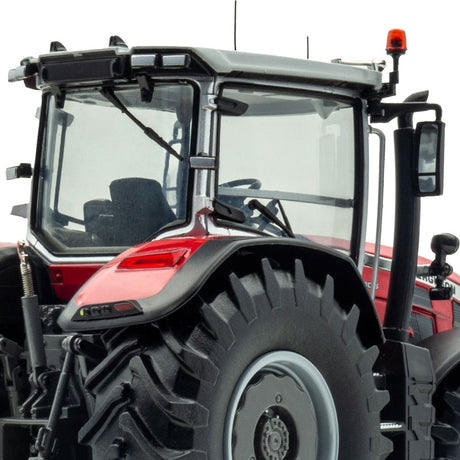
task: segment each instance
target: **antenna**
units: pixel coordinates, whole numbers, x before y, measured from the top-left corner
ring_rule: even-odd
[[[237,0],[235,0],[234,5],[234,50],[237,51]]]
[[[311,59],[310,58],[310,42],[308,34],[306,38],[307,42],[307,60]]]

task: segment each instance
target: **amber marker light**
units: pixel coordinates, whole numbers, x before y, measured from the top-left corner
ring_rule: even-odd
[[[404,54],[407,50],[407,44],[405,31],[401,29],[391,29],[388,34],[386,50],[388,54]]]

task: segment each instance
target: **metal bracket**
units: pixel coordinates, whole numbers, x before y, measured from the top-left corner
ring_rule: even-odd
[[[23,348],[21,347],[15,342],[1,335],[0,336],[0,354],[2,354],[10,358],[19,358],[20,354],[23,352]]]
[[[193,169],[201,169],[214,170],[216,167],[216,159],[215,157],[203,156],[194,156],[190,157],[190,168]]]
[[[202,109],[206,110],[213,111],[217,110],[217,105],[215,102],[216,98],[217,100],[217,95],[211,94],[212,95],[208,95],[208,101],[204,106],[203,104]]]

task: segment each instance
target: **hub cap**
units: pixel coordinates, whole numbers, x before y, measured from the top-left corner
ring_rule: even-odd
[[[266,458],[276,460],[284,460],[289,451],[289,431],[285,423],[280,419],[278,415],[270,418],[270,415],[266,415],[267,420],[263,426],[261,443],[260,448],[263,457]]]
[[[266,458],[275,460],[278,459],[283,460],[289,452],[289,432],[286,425],[284,423],[278,416],[271,418],[267,415],[268,420],[263,426],[263,430],[261,444],[262,455]]]
[[[336,460],[338,456],[338,425],[334,402],[326,382],[316,367],[307,359],[296,353],[284,351],[277,351],[263,356],[251,364],[242,376],[234,390],[226,420],[224,452],[226,460]]]

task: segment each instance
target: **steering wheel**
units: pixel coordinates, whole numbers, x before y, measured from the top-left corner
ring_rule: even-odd
[[[260,189],[262,184],[260,180],[253,178],[241,178],[243,179],[238,179],[227,182],[220,185],[220,187],[237,188],[235,187],[247,186],[248,189]]]

